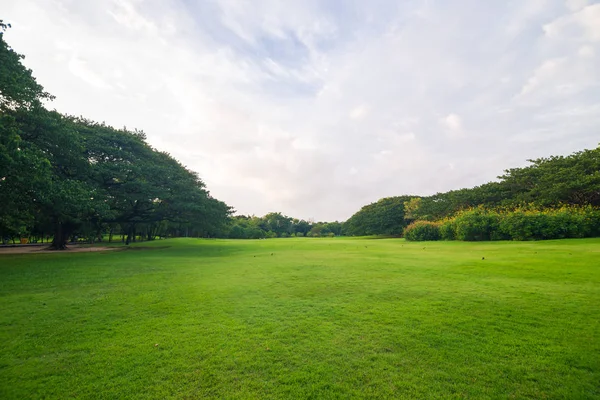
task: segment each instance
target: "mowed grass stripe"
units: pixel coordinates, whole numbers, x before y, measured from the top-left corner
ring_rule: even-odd
[[[0,341],[0,397],[8,399],[35,398],[352,398],[599,398],[600,392],[600,240],[472,243],[448,242],[409,243],[396,239],[303,239],[244,241],[181,239],[139,244],[144,249],[119,252],[0,256]]]

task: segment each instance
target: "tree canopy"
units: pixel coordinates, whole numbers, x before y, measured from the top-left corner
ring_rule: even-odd
[[[128,242],[142,232],[149,238],[169,233],[208,236],[218,235],[227,223],[232,208],[210,196],[198,174],[188,169],[168,154],[155,149],[147,143],[145,134],[140,131],[115,128],[79,117],[74,117],[47,110],[42,101],[53,99],[34,78],[31,71],[22,65],[23,56],[15,52],[4,40],[4,32],[9,26],[0,21],[0,147],[0,231],[2,237],[36,234],[53,236],[52,248],[64,249],[70,235],[84,235],[91,238],[100,237],[102,233],[117,230],[126,234]]]
[[[409,223],[416,220],[435,221],[455,215],[457,212],[475,207],[513,209],[524,206],[538,208],[556,208],[564,205],[600,207],[600,146],[595,149],[583,150],[567,156],[555,156],[530,160],[530,165],[522,168],[512,168],[507,170],[499,177],[497,182],[491,182],[472,188],[459,189],[427,196],[405,196],[385,198],[363,207],[345,223],[345,232],[354,235],[399,235]]]

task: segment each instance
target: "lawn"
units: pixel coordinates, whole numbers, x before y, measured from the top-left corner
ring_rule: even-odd
[[[138,244],[139,249],[101,253],[0,255],[0,399],[132,398],[287,398],[338,399],[357,398],[600,398],[600,240],[477,243],[447,242],[410,243],[397,239],[311,239],[307,238],[248,241],[177,239]]]

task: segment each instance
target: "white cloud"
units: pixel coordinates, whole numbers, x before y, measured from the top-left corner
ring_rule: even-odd
[[[593,46],[589,45],[584,45],[579,48],[578,53],[581,57],[584,57],[589,58],[594,57],[595,53],[595,50]]]
[[[587,6],[574,13],[562,16],[551,22],[543,26],[545,34],[549,37],[570,37],[575,39],[596,42],[600,42],[600,3]]]
[[[4,37],[18,51],[27,55],[25,62],[45,88],[58,97],[52,106],[66,113],[85,116],[117,126],[144,129],[152,145],[168,151],[202,176],[214,196],[227,202],[242,212],[261,215],[274,209],[300,218],[345,219],[364,204],[385,196],[404,194],[427,194],[484,183],[496,177],[505,168],[523,164],[529,158],[565,153],[597,145],[597,96],[600,80],[595,54],[599,51],[598,4],[558,0],[538,0],[523,2],[354,2],[300,2],[219,0],[215,1],[102,0],[91,2],[48,0],[5,0],[2,18],[15,24]],[[454,140],[467,134],[469,140]]]
[[[146,30],[153,33],[156,33],[157,29],[156,25],[141,15],[136,9],[134,3],[123,0],[115,0],[116,9],[114,11],[110,10],[108,12],[117,22],[128,29],[139,30]]]
[[[81,79],[85,82],[94,87],[102,89],[111,89],[111,85],[110,85],[95,72],[91,69],[86,61],[74,55],[70,60],[68,64],[68,69],[77,77]]]
[[[368,108],[365,104],[360,106],[356,107],[351,111],[349,115],[351,119],[356,120],[360,120],[366,117],[368,113]]]
[[[564,61],[560,59],[545,60],[534,72],[527,82],[523,87],[520,92],[520,96],[524,96],[529,94],[545,83],[551,80],[555,77]]]
[[[446,116],[442,121],[444,126],[446,127],[448,136],[452,138],[460,137],[464,136],[462,121],[461,117],[457,114],[451,113]]]

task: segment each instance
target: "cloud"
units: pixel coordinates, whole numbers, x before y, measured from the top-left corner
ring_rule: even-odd
[[[544,61],[534,72],[527,82],[523,87],[520,92],[520,96],[524,96],[529,94],[536,90],[539,87],[549,80],[555,77],[565,60],[557,59],[553,59]]]
[[[368,108],[366,105],[362,105],[352,109],[352,110],[349,115],[351,119],[355,120],[359,120],[364,118],[368,113]]]
[[[461,117],[456,114],[452,113],[446,116],[442,121],[443,125],[447,128],[447,132],[449,137],[462,137],[464,134]]]
[[[565,15],[543,26],[545,34],[549,37],[564,37],[569,36],[579,40],[583,40],[592,42],[596,42],[600,41],[600,4],[594,4],[585,7],[574,13]]]
[[[88,84],[94,87],[101,89],[111,89],[111,85],[106,82],[102,77],[91,69],[86,61],[74,55],[70,60],[68,64],[68,68],[71,73],[77,77],[81,79]]]
[[[202,176],[214,196],[232,204],[240,213],[261,215],[269,211],[280,211],[296,217],[320,220],[346,219],[363,205],[386,195],[427,194],[480,184],[495,178],[506,168],[525,164],[525,159],[570,152],[597,145],[599,72],[596,59],[600,46],[597,2],[542,0],[522,2],[431,2],[427,0],[358,2],[195,0],[103,0],[88,2],[57,0],[5,0],[2,17],[14,25],[6,34],[7,41],[26,57],[25,62],[46,89],[58,97],[51,105],[66,113],[85,116],[117,126],[144,129],[152,146],[168,151]]]
[[[588,45],[584,45],[579,48],[578,53],[579,56],[587,58],[590,58],[595,56],[595,50],[593,46]]]

